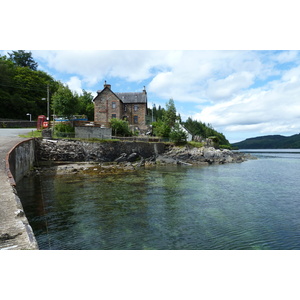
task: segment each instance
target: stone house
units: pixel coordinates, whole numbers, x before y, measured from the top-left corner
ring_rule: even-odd
[[[129,124],[135,130],[147,130],[146,120],[147,110],[147,94],[145,88],[142,92],[120,93],[114,93],[111,89],[111,85],[105,82],[104,87],[102,90],[97,91],[98,95],[93,99],[94,103],[94,121],[101,124],[101,126],[108,127],[110,119],[115,118],[127,120]]]

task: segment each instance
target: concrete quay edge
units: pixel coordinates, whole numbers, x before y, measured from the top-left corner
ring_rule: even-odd
[[[38,250],[38,245],[31,227],[27,219],[20,199],[18,196],[16,189],[16,181],[11,171],[11,167],[9,161],[12,154],[17,148],[23,145],[32,139],[11,138],[8,142],[8,139],[1,148],[0,159],[1,163],[0,172],[0,250]]]

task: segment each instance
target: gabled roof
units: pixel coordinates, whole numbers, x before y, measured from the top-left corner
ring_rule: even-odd
[[[124,104],[135,103],[147,103],[147,97],[146,93],[142,92],[132,92],[130,93],[115,93],[115,94]]]
[[[111,89],[111,85],[105,83],[107,82],[105,81],[104,89],[102,90],[98,90],[97,93],[98,95],[92,100],[95,101],[98,96],[104,91],[107,90],[109,91],[122,101],[125,104],[144,103],[147,104],[147,94],[145,88],[145,86],[143,92],[136,92],[118,93],[114,93]]]

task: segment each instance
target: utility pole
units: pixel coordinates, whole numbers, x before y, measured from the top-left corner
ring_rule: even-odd
[[[155,106],[155,103],[152,103],[152,124],[154,120],[153,114]]]
[[[47,84],[47,121],[50,122],[49,113],[49,84]]]

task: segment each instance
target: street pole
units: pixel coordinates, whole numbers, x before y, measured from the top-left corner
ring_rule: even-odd
[[[49,84],[47,84],[47,121],[50,122],[49,113]]]

